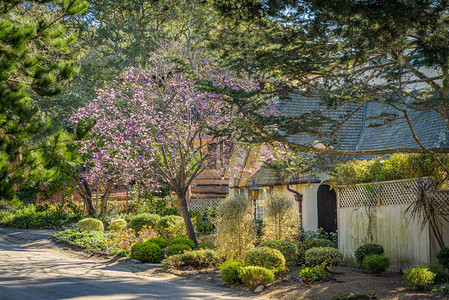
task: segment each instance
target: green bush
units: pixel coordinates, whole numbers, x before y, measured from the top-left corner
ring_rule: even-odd
[[[312,248],[307,250],[305,254],[305,260],[307,264],[312,265],[320,265],[325,262],[329,266],[336,266],[340,265],[343,260],[343,255],[341,251],[332,247],[321,247],[317,248]]]
[[[213,208],[210,212],[207,208],[204,213],[205,214],[202,214],[198,212],[192,212],[190,217],[194,218],[195,216],[194,225],[196,234],[205,235],[211,234],[215,230],[215,226],[211,220],[215,216],[216,212],[216,208]]]
[[[270,270],[266,268],[259,266],[247,266],[241,268],[241,274],[242,282],[246,284],[248,284],[252,287],[256,287],[260,285],[266,285],[274,280],[274,273]]]
[[[130,227],[137,233],[145,226],[156,227],[161,218],[159,215],[155,214],[144,213],[142,214],[136,215],[130,218]]]
[[[356,249],[355,254],[356,260],[359,266],[362,267],[364,258],[369,255],[375,254],[382,255],[384,254],[384,249],[382,245],[374,244],[365,244]]]
[[[191,240],[187,238],[182,237],[178,237],[174,239],[173,239],[171,243],[171,245],[179,244],[183,244],[187,245],[191,248],[190,250],[194,249],[195,247],[194,242]]]
[[[431,262],[427,267],[430,271],[436,274],[435,281],[437,283],[441,283],[446,282],[449,278],[448,274],[442,265],[436,262]]]
[[[186,227],[185,226],[183,217],[179,216],[172,215],[168,215],[161,218],[156,228],[159,234],[160,235],[170,241],[177,237],[186,237],[187,235]]]
[[[240,268],[245,266],[245,264],[241,262],[235,261],[228,261],[219,266],[220,273],[222,278],[226,283],[233,284],[237,284],[242,283],[242,278],[240,272]]]
[[[285,271],[285,259],[282,253],[278,250],[267,247],[260,247],[252,249],[245,252],[244,257],[244,261],[249,265],[254,266],[258,266],[266,268],[272,270],[276,273]]]
[[[297,264],[298,258],[298,247],[294,244],[286,240],[278,240],[274,241],[266,241],[261,243],[259,247],[267,247],[278,250],[283,254],[286,261],[286,265],[289,266],[294,266]]]
[[[414,289],[422,290],[425,289],[434,283],[434,280],[436,275],[427,268],[419,266],[414,267],[416,268],[411,268],[404,270],[404,279],[407,285],[408,285]]]
[[[116,220],[112,220],[109,227],[111,231],[118,231],[126,228],[127,227],[127,223],[126,220],[122,219],[114,219]]]
[[[163,260],[162,262],[166,267],[171,268],[179,269],[187,267],[198,269],[205,268],[215,267],[219,265],[223,262],[223,259],[216,254],[215,251],[207,249],[203,249],[201,250],[189,251],[179,254],[173,255]]]
[[[441,295],[448,295],[449,293],[449,283],[446,283],[437,288],[431,290],[433,291],[430,291],[434,294]]]
[[[326,269],[326,265],[327,264],[323,263],[312,268],[306,267],[300,271],[300,276],[303,282],[306,283],[310,283],[316,281],[322,281],[327,279]]]
[[[104,231],[104,227],[103,222],[97,219],[91,218],[87,218],[80,220],[77,225],[77,228],[80,230],[87,230],[100,231]]]
[[[382,255],[374,254],[372,254],[365,257],[362,266],[364,269],[373,274],[379,274],[386,271],[390,265],[390,260],[389,258]]]
[[[334,243],[331,241],[327,239],[321,238],[313,238],[303,241],[300,245],[298,251],[299,251],[299,255],[298,257],[299,263],[304,263],[305,261],[305,253],[308,249],[322,247],[334,247]]]
[[[166,239],[162,238],[150,238],[145,241],[145,243],[152,243],[156,244],[162,249],[166,248],[168,245],[168,241]]]
[[[161,256],[161,249],[158,245],[154,243],[142,242],[136,242],[131,246],[130,253],[130,257],[136,259],[137,259],[145,263],[156,263],[160,262]]]
[[[214,244],[212,242],[208,241],[207,242],[201,243],[198,244],[198,248],[201,249],[210,249],[214,250],[216,248]]]
[[[437,258],[439,263],[444,267],[447,269],[449,269],[449,247],[443,247],[436,255]]]
[[[177,254],[181,254],[185,252],[185,251],[189,251],[193,249],[193,248],[186,244],[173,244],[169,246],[167,250],[167,255],[170,256]]]

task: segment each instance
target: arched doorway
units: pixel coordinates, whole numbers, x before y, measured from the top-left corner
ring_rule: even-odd
[[[337,228],[337,212],[336,193],[329,185],[323,184],[318,189],[317,195],[318,213],[318,227],[323,229],[327,232],[336,232]]]

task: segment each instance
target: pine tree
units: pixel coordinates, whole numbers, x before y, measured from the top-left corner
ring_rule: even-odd
[[[72,63],[62,57],[51,61],[44,60],[41,54],[49,48],[62,54],[68,52],[68,47],[76,38],[67,34],[65,27],[60,23],[63,19],[83,12],[88,6],[88,2],[81,0],[54,1],[0,1],[0,199],[12,199],[14,195],[14,187],[28,180],[33,175],[44,176],[44,172],[51,171],[46,168],[51,157],[47,155],[51,148],[62,154],[63,149],[58,149],[61,141],[67,135],[58,132],[51,124],[40,116],[37,109],[30,104],[30,94],[35,93],[42,96],[52,96],[61,91],[61,82],[72,76],[74,71]],[[45,16],[35,17],[28,9],[32,5],[44,6],[58,12],[58,18],[49,18]]]

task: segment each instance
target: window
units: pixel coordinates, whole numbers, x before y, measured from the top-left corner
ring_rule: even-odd
[[[262,188],[261,189],[259,192],[258,198],[256,201],[256,219],[259,220],[263,220],[264,215],[266,211],[266,201],[268,194],[268,189]]]

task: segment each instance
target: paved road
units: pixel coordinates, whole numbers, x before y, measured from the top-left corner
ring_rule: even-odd
[[[187,285],[179,280],[136,276],[126,269],[85,260],[72,259],[39,246],[39,241],[45,242],[49,232],[38,235],[22,231],[14,232],[9,229],[0,228],[0,299],[143,299],[257,299],[243,295],[236,295],[232,289],[225,291],[219,288]],[[17,243],[18,239],[26,239],[32,237],[38,240],[31,245]]]

